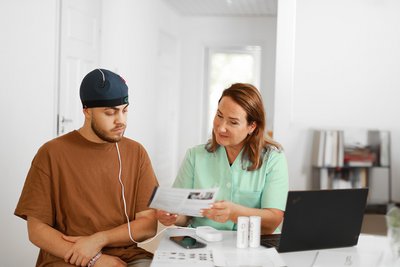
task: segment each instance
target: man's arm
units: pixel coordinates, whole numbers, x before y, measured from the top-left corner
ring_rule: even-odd
[[[66,253],[73,247],[73,243],[67,241],[62,238],[63,234],[50,226],[37,219],[33,217],[28,216],[27,220],[29,240],[35,245],[40,248],[48,252],[53,255],[58,257],[63,258]]]
[[[143,241],[152,237],[156,234],[157,230],[157,223],[156,214],[155,210],[151,209],[136,213],[136,219],[130,222],[131,231],[133,239],[138,242]],[[128,228],[127,224],[125,224],[115,228],[102,232],[97,233],[103,236],[103,246],[116,247],[122,246],[131,245],[132,243],[128,234]]]
[[[65,240],[76,243],[63,255],[65,261],[75,265],[85,264],[104,247],[119,247],[131,245],[133,243],[128,234],[128,227],[127,223],[106,231],[98,232],[90,236],[79,237],[63,236]],[[133,239],[138,242],[143,241],[155,235],[157,231],[157,221],[154,210],[148,210],[136,213],[136,219],[130,222],[131,232]]]
[[[49,253],[62,259],[67,252],[73,247],[73,243],[64,240],[62,236],[64,235],[50,226],[37,219],[33,217],[28,216],[27,220],[29,239],[33,244]],[[102,255],[96,263],[95,267],[107,266],[111,266],[122,267],[126,266],[126,263],[116,257],[107,255]],[[83,266],[87,266],[86,262]],[[88,262],[91,258],[86,261]]]

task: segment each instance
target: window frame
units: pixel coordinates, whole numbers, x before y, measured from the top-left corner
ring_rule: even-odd
[[[255,80],[252,84],[258,88],[260,88],[261,65],[262,55],[262,47],[258,45],[252,46],[211,46],[205,48],[204,73],[204,77],[203,100],[203,110],[202,114],[203,119],[202,126],[202,132],[203,140],[207,141],[211,138],[211,134],[212,126],[209,130],[209,125],[212,125],[212,120],[211,122],[209,116],[210,100],[209,94],[211,75],[211,59],[213,55],[218,53],[231,54],[243,54],[250,55],[254,58],[253,71]]]

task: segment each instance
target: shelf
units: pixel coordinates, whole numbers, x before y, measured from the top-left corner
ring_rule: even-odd
[[[367,204],[365,211],[366,214],[386,214],[388,209],[388,204]]]
[[[376,165],[370,166],[347,166],[345,165],[343,166],[338,167],[340,166],[335,167],[331,166],[312,166],[312,168],[321,169],[351,169],[368,168],[366,169],[375,168],[385,168],[389,169],[391,167],[387,166],[374,166]]]
[[[312,179],[313,189],[333,189],[358,188],[369,187],[369,193],[366,212],[382,214],[386,212],[388,203],[391,203],[391,178],[390,155],[390,132],[386,131],[368,130],[363,131],[362,142],[351,136],[350,141],[345,139],[347,138],[346,131],[340,130],[316,130],[314,133],[312,161]],[[345,163],[352,162],[352,164],[359,164],[362,166],[350,166]],[[363,165],[365,162],[373,164],[367,164]]]

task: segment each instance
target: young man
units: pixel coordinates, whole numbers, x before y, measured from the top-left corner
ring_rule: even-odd
[[[128,88],[125,82],[119,75],[104,69],[95,69],[84,77],[80,89],[80,93],[85,121],[81,128],[47,142],[38,151],[32,162],[22,193],[14,214],[27,220],[29,237],[30,241],[41,249],[35,266],[128,266],[150,266],[152,255],[136,245],[135,241],[142,241],[156,235],[157,223],[154,210],[148,208],[147,204],[154,187],[158,184],[148,156],[144,148],[138,143],[123,136],[126,127],[128,107]]]

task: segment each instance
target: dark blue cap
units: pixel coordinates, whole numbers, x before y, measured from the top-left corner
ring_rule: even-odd
[[[80,96],[83,108],[104,107],[112,107],[121,105],[125,104],[129,104],[128,97],[128,88],[124,79],[117,74],[105,69],[95,69],[87,74],[83,79],[80,88]]]

